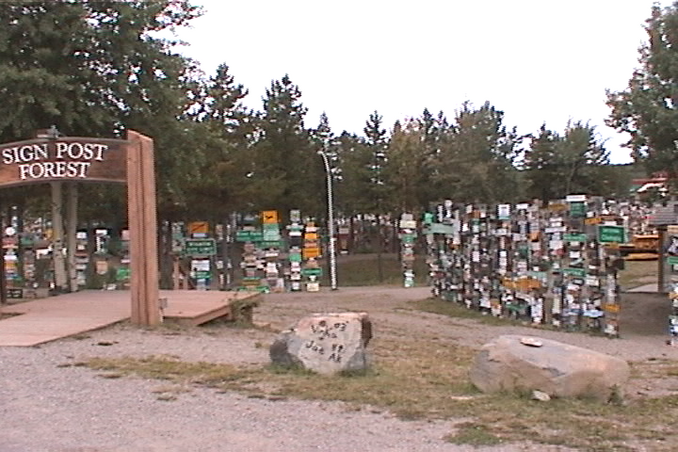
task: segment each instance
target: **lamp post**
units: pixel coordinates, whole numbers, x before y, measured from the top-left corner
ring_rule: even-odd
[[[327,191],[328,220],[330,271],[330,278],[331,290],[337,290],[336,260],[335,240],[334,227],[333,200],[332,177],[332,173],[327,155],[323,150],[319,150],[318,154],[322,157],[326,173]]]

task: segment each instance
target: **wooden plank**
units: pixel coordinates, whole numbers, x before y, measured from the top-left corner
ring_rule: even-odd
[[[135,324],[149,326],[157,325],[162,322],[159,303],[157,248],[157,217],[153,148],[153,140],[134,131],[128,131],[129,148],[127,152],[128,162],[128,219],[131,239],[130,248],[130,265],[132,297],[131,306],[131,321]]]
[[[131,291],[81,291],[2,307],[2,314],[19,314],[0,320],[0,346],[31,346],[105,327],[129,318],[131,311]],[[187,325],[199,325],[213,319],[223,317],[232,320],[236,313],[232,312],[233,305],[244,302],[257,303],[262,296],[256,293],[184,290],[182,291],[162,291],[159,295],[167,299],[168,305],[164,313],[168,320]]]

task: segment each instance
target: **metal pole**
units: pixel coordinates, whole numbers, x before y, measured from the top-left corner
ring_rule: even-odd
[[[330,263],[330,276],[331,290],[337,290],[336,260],[335,239],[334,226],[333,203],[332,174],[327,155],[322,151],[317,151],[322,157],[326,173],[327,188],[328,220],[329,245]]]

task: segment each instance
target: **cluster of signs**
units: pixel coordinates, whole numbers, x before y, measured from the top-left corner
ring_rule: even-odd
[[[408,288],[414,286],[414,281],[415,277],[414,268],[415,255],[414,248],[415,242],[417,235],[417,222],[412,214],[404,213],[401,216],[399,223],[399,237],[401,245],[401,262],[404,279],[404,287]]]
[[[320,246],[318,229],[312,221],[303,224],[300,210],[290,211],[290,223],[287,227],[287,244],[282,236],[278,213],[273,210],[261,212],[260,217],[246,216],[241,227],[236,233],[236,241],[242,244],[243,249],[241,266],[243,270],[242,289],[264,292],[289,290],[300,291],[305,287],[307,291],[319,291],[319,278],[323,272],[316,260],[320,255]],[[283,251],[286,243],[288,246],[286,260]]]
[[[438,207],[436,212],[425,215],[424,227],[429,253],[428,257],[434,293],[439,296],[494,315],[525,319],[537,324],[549,324],[566,329],[601,331],[610,336],[618,336],[619,298],[616,274],[623,264],[616,245],[626,242],[626,231],[620,216],[612,215],[602,199],[577,195],[545,206],[538,204],[456,205],[448,201]]]
[[[183,255],[190,258],[190,277],[195,283],[195,287],[200,290],[206,290],[209,286],[212,278],[213,268],[212,262],[217,253],[217,248],[215,239],[209,237],[210,233],[209,223],[205,221],[197,221],[188,223],[186,232],[189,237],[183,239],[183,233],[180,228],[173,232]]]

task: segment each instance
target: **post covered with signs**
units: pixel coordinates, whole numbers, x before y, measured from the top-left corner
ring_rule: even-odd
[[[128,217],[131,240],[130,247],[131,293],[132,303],[131,320],[133,324],[153,326],[162,322],[159,301],[157,246],[157,215],[153,146],[153,140],[134,131],[128,131],[127,158],[128,204]]]

